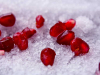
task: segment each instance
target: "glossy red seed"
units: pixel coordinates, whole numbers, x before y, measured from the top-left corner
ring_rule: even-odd
[[[14,15],[12,14],[8,15],[6,15],[1,17],[0,20],[0,24],[7,27],[13,26],[15,24],[15,20],[16,20]]]
[[[86,42],[79,38],[76,38],[72,40],[71,43],[71,49],[75,54],[77,56],[81,54],[84,54],[89,52],[89,46]]]
[[[59,21],[59,22],[55,24],[55,25],[51,27],[50,32],[49,32],[51,36],[56,37],[62,33],[66,30],[66,28],[64,24],[65,23],[63,23]]]
[[[18,32],[14,34],[13,37],[14,43],[18,46],[20,50],[26,50],[28,47],[28,40],[26,36],[23,32]]]
[[[18,32],[13,35],[13,39],[15,44],[18,44],[18,40],[20,39],[20,34],[22,33]]]
[[[52,66],[54,62],[55,56],[56,55],[55,51],[50,48],[46,48],[42,50],[41,55],[41,59],[42,63],[46,66],[51,65]]]
[[[38,15],[36,18],[36,27],[39,28],[43,26],[45,19],[41,16],[43,15]]]
[[[14,47],[14,43],[12,38],[10,37],[6,37],[2,39],[1,42],[3,46],[3,50],[7,51],[5,52],[10,52],[13,47]]]
[[[73,31],[65,31],[65,32],[59,35],[57,39],[57,43],[64,45],[70,45],[70,43],[75,37],[75,35]]]
[[[29,29],[27,26],[26,28],[21,31],[28,37],[26,38],[29,38],[36,33],[36,30],[34,29]]]
[[[74,27],[76,23],[77,22],[73,19],[69,19],[65,24],[67,30],[72,30],[73,27],[74,29]]]

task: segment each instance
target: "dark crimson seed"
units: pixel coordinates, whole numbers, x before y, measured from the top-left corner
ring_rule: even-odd
[[[77,22],[73,19],[69,19],[65,24],[67,30],[72,30],[73,27],[74,29],[74,27],[76,23]]]
[[[34,29],[29,29],[27,26],[26,28],[21,31],[28,37],[26,38],[29,38],[36,33],[36,30]]]
[[[6,37],[1,40],[1,41],[3,49],[4,50],[7,52],[10,52],[13,47],[14,49],[14,43],[12,38],[10,37]]]
[[[55,56],[56,55],[55,51],[49,48],[46,48],[42,50],[41,55],[41,59],[42,63],[46,66],[51,65],[52,66],[54,62]]]
[[[73,31],[65,31],[65,32],[59,35],[57,39],[57,43],[64,45],[70,45],[70,43],[75,37],[75,35]]]
[[[75,54],[77,56],[81,54],[84,54],[89,52],[89,46],[86,42],[79,38],[76,38],[72,40],[71,43],[71,49]]]
[[[4,26],[9,27],[14,25],[16,20],[14,15],[12,14],[8,15],[6,15],[1,17],[0,20],[0,24]]]
[[[55,24],[55,25],[50,28],[50,35],[54,37],[56,37],[66,30],[65,24],[59,21],[59,22]]]
[[[18,32],[14,34],[13,37],[14,43],[18,46],[20,50],[26,50],[28,47],[28,40],[26,36],[23,32]]]
[[[39,28],[43,26],[45,19],[41,16],[43,15],[38,15],[36,18],[36,27]]]

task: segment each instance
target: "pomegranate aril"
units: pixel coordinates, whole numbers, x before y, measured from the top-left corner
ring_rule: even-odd
[[[59,35],[57,39],[57,43],[64,45],[70,45],[70,43],[75,37],[75,35],[73,31],[65,31],[65,32]]]
[[[13,37],[14,43],[18,46],[20,50],[24,50],[28,48],[28,40],[26,36],[23,32],[18,32],[14,34]]]
[[[36,33],[36,30],[34,29],[29,29],[27,26],[26,28],[21,31],[28,37],[26,38],[29,38]]]
[[[43,15],[38,15],[36,18],[36,27],[39,28],[43,26],[45,19],[41,16]]]
[[[0,19],[0,24],[4,26],[9,27],[14,25],[16,20],[14,15],[13,14],[9,14],[9,15],[2,16]]]
[[[52,66],[54,62],[55,56],[56,55],[55,51],[50,48],[46,48],[42,50],[41,55],[41,59],[42,63],[46,66],[51,65]]]
[[[59,22],[55,24],[55,25],[51,27],[50,32],[49,32],[51,36],[56,37],[66,30],[65,24],[59,21]]]
[[[18,44],[17,44],[19,49],[22,50],[26,50],[28,47],[28,40],[26,39],[19,39]]]
[[[74,27],[76,23],[77,22],[73,19],[69,19],[65,24],[67,30],[72,30],[73,27],[74,29]]]
[[[4,50],[0,50],[0,55],[4,55],[5,53],[5,51]]]
[[[77,56],[81,54],[84,54],[89,52],[89,46],[86,42],[79,38],[76,38],[72,40],[71,43],[71,49],[75,54]]]
[[[5,52],[10,52],[11,50],[14,46],[14,42],[12,38],[10,37],[6,37],[2,39],[1,42],[3,46],[3,50],[7,51]]]

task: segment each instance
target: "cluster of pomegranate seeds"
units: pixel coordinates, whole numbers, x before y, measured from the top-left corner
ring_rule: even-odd
[[[29,29],[27,26],[26,28],[21,31],[23,32],[18,32],[13,35],[13,39],[15,44],[18,46],[20,50],[26,50],[28,47],[28,38],[29,38],[36,33],[36,30],[32,29]]]
[[[56,55],[55,51],[50,48],[46,48],[42,50],[41,55],[40,57],[42,58],[40,58],[44,65],[46,66],[51,65],[52,66],[54,62],[55,56]]]
[[[45,19],[41,16],[43,15],[38,15],[36,18],[36,27],[39,28],[43,26]]]
[[[57,37],[57,43],[64,45],[70,45],[70,43],[75,37],[75,35],[73,31],[66,31],[64,32]]]
[[[0,17],[0,24],[6,27],[9,27],[14,25],[16,20],[15,16],[12,14],[8,14],[10,15],[7,15]]]
[[[55,25],[51,27],[50,31],[50,35],[54,37],[57,37],[57,42],[58,44],[67,45],[71,45],[71,49],[75,54],[75,56],[80,56],[78,55],[84,54],[89,52],[89,46],[86,42],[79,38],[75,38],[75,33],[72,31],[68,31],[71,30],[74,28],[74,27],[76,23],[77,22],[73,19],[69,19],[66,23],[59,22],[55,24]]]
[[[0,41],[0,50],[3,50],[7,52],[10,52],[13,47],[14,47],[14,43],[12,38],[10,37],[5,37],[1,40]]]
[[[89,46],[86,42],[79,38],[75,38],[75,39],[71,41],[71,50],[76,54],[74,55],[79,56],[80,54],[84,54],[89,52]]]
[[[55,25],[51,27],[50,31],[50,35],[54,37],[56,37],[60,34],[66,30],[66,28],[64,24],[65,23],[63,23],[59,21],[59,22],[55,24]]]

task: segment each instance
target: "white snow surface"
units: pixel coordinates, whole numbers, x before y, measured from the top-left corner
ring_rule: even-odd
[[[0,39],[6,36],[11,36],[15,33],[19,31],[20,31],[26,27],[33,28],[37,30],[37,33],[28,40],[28,45],[29,43],[28,49],[24,51],[20,51],[17,46],[14,47],[10,53],[5,53],[5,55],[4,56],[0,56],[0,75],[95,75],[95,71],[98,69],[98,65],[100,61],[100,0],[0,0],[0,15],[2,15],[8,13],[13,13],[16,17],[16,22],[14,26],[12,27],[4,27],[0,25],[0,30],[2,31],[2,35],[0,38]],[[73,58],[74,54],[71,50],[70,47],[71,46],[66,46],[57,44],[55,39],[50,36],[49,33],[49,29],[59,20],[63,22],[67,21],[67,20],[71,18],[72,18],[76,20],[76,26],[73,30],[75,33],[76,37],[79,37],[86,41],[89,44],[90,48],[90,52],[85,55],[76,57],[68,63],[72,56]],[[55,61],[53,66],[44,66],[40,59],[40,54],[42,50],[43,49],[47,47],[52,48],[56,53]],[[44,19],[45,17],[45,22],[43,27],[39,29],[37,29],[35,23],[35,19],[37,15],[43,15]]]

